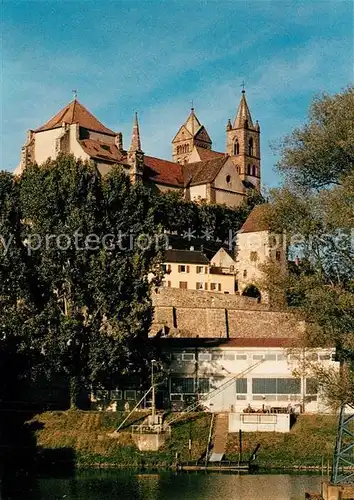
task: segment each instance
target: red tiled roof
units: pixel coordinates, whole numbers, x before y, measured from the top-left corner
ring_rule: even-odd
[[[228,158],[227,156],[223,155],[224,156],[219,156],[212,159],[183,165],[184,179],[186,184],[193,185],[203,184],[208,183],[213,181]]]
[[[204,148],[199,146],[195,146],[198,153],[200,157],[201,161],[206,160],[212,159],[216,157],[226,156],[225,155],[225,153],[218,152]]]
[[[270,229],[269,214],[269,205],[265,204],[260,205],[256,205],[251,212],[242,227],[240,231],[242,233],[257,232],[262,231],[266,231]]]
[[[145,174],[148,179],[153,182],[158,184],[162,184],[179,187],[183,187],[184,184],[183,179],[183,175],[182,166],[178,163],[173,162],[154,157],[144,155],[144,162],[146,169]]]
[[[43,125],[35,130],[34,132],[39,132],[54,129],[62,126],[63,123],[72,124],[77,123],[84,128],[94,131],[113,136],[117,134],[106,127],[100,122],[80,103],[76,99],[72,101],[47,122]]]
[[[81,145],[84,150],[90,157],[94,158],[107,160],[113,162],[118,162],[125,161],[125,156],[120,152],[115,144],[110,144],[97,141],[91,139],[79,140]]]

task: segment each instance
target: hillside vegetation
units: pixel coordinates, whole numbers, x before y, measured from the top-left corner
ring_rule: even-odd
[[[171,437],[159,452],[142,453],[136,447],[131,439],[130,426],[142,422],[146,414],[141,412],[134,413],[120,432],[118,438],[111,438],[108,434],[114,431],[124,418],[123,412],[87,412],[75,410],[63,412],[46,412],[36,416],[28,425],[36,429],[37,446],[43,451],[63,449],[72,450],[74,463],[78,466],[97,466],[102,465],[139,467],[143,465],[147,467],[152,466],[167,467],[173,464],[179,452],[181,461],[197,460],[206,452],[211,415],[206,413],[195,413],[183,416],[179,421],[173,424]],[[332,459],[336,435],[337,421],[336,416],[326,415],[301,415],[289,433],[243,433],[243,459],[248,459],[259,442],[261,445],[256,462],[259,466],[267,468],[277,467],[320,466],[322,462],[326,466]],[[226,459],[237,461],[239,456],[238,434],[230,434],[227,446]],[[188,443],[190,438],[192,443],[191,456],[189,456]]]

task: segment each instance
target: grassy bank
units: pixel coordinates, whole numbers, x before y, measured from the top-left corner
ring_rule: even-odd
[[[248,458],[252,453],[258,443],[261,445],[258,454],[257,463],[262,467],[268,468],[275,467],[320,466],[323,462],[326,467],[328,461],[332,464],[333,453],[335,444],[338,421],[337,417],[330,415],[300,415],[289,433],[262,432],[246,433],[243,434],[243,445],[244,457]],[[232,460],[237,460],[239,455],[239,437],[235,434],[230,434],[227,449],[227,457]]]
[[[65,412],[45,412],[35,417],[29,424],[36,429],[37,446],[43,449],[72,450],[75,463],[80,466],[105,464],[110,465],[140,466],[144,463],[145,467],[157,465],[167,467],[175,461],[176,453],[180,454],[181,460],[185,461],[189,460],[188,440],[192,440],[191,459],[196,460],[206,451],[211,415],[203,413],[195,413],[184,416],[177,422],[173,426],[171,437],[159,452],[139,452],[131,438],[130,425],[142,423],[146,414],[140,412],[134,413],[119,433],[118,438],[112,438],[107,435],[114,431],[125,417],[124,413],[69,411]]]
[[[146,415],[140,412],[133,415],[121,431],[118,438],[111,438],[107,435],[115,430],[124,417],[123,413],[67,411],[65,412],[46,412],[35,417],[29,424],[35,431],[38,446],[43,452],[50,451],[60,457],[60,450],[70,452],[74,464],[78,466],[108,465],[133,466],[150,466],[169,467],[174,461],[178,452],[182,461],[197,460],[205,451],[207,444],[211,414],[197,413],[184,416],[172,426],[172,435],[163,448],[158,452],[139,453],[131,438],[130,425],[141,423]],[[289,433],[243,433],[243,458],[248,459],[257,444],[261,444],[256,463],[263,467],[320,466],[323,460],[324,465],[331,461],[335,442],[337,421],[336,417],[324,415],[301,415]],[[238,434],[230,434],[227,446],[226,458],[230,460],[238,460],[239,454]],[[190,438],[192,443],[191,456],[189,456],[188,443]]]

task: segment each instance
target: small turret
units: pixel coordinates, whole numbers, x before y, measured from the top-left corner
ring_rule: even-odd
[[[229,118],[226,126],[226,131],[228,131],[232,129],[232,126],[231,121]]]
[[[130,147],[127,156],[127,161],[131,168],[130,173],[131,182],[134,183],[143,177],[144,163],[144,154],[141,148],[140,133],[139,129],[138,116],[136,111],[134,119]]]

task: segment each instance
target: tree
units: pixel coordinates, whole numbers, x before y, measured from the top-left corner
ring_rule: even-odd
[[[274,231],[286,231],[290,255],[299,257],[301,261],[289,266],[289,272],[275,275],[274,269],[268,268],[269,287],[274,290],[278,289],[278,296],[286,295],[289,305],[295,306],[307,323],[306,345],[331,345],[336,347],[339,357],[349,370],[349,378],[353,377],[354,361],[354,249],[353,241],[354,207],[354,87],[350,87],[334,96],[324,95],[315,99],[310,109],[309,120],[302,128],[297,129],[280,143],[278,169],[285,177],[285,187],[271,191],[270,219]],[[346,393],[346,400],[353,400],[353,393]],[[330,378],[322,377],[325,385]]]
[[[36,328],[32,333],[32,345],[43,355],[39,367],[47,373],[64,373],[70,378],[71,396],[71,407],[76,407],[79,391],[85,385],[112,382],[126,373],[142,373],[149,368],[149,360],[153,356],[147,337],[152,318],[152,306],[149,294],[152,283],[147,282],[148,273],[158,261],[159,250],[153,239],[161,230],[155,223],[154,206],[151,201],[149,191],[139,184],[132,186],[127,176],[117,168],[105,178],[101,177],[93,165],[76,160],[71,156],[60,156],[40,167],[35,165],[27,168],[20,180],[20,202],[26,233],[27,251],[39,283],[43,303],[35,319]],[[139,237],[152,240],[149,244],[139,241]]]

